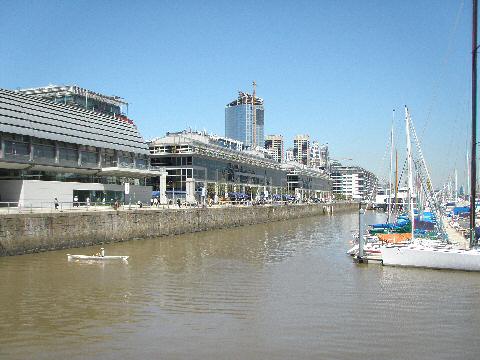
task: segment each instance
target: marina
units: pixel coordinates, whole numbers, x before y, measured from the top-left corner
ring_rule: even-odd
[[[361,265],[356,265],[344,254],[350,233],[358,224],[358,213],[352,212],[322,217],[315,217],[223,230],[113,244],[105,247],[106,253],[131,255],[129,264],[67,262],[66,250],[1,258],[0,305],[0,357],[8,359],[25,359],[34,354],[36,359],[131,358],[238,358],[261,359],[295,358],[312,359],[324,358],[352,360],[360,357],[394,359],[476,359],[480,349],[477,337],[480,327],[477,310],[480,293],[480,277],[475,273]],[[364,218],[368,224],[382,221],[384,214],[367,211]],[[82,253],[96,253],[99,247],[86,247]]]
[[[0,100],[0,360],[47,359],[206,359],[473,360],[480,359],[480,204],[478,174],[477,107],[478,1],[426,0],[420,2],[312,1],[302,3],[245,1],[237,8],[226,2],[99,2],[88,0],[77,2],[5,2],[0,13],[0,27],[6,36],[2,43]]]

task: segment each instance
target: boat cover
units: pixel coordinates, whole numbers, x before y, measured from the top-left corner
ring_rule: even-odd
[[[404,242],[411,239],[411,233],[394,233],[390,234],[377,234],[377,238],[378,237],[380,241],[387,243],[399,243]]]

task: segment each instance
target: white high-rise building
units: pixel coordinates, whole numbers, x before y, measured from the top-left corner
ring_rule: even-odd
[[[327,171],[329,166],[328,167],[329,161],[329,155],[328,144],[321,144],[317,141],[313,141],[310,150],[310,166],[316,168],[321,169]]]
[[[294,150],[291,148],[290,148],[285,151],[285,160],[286,162],[290,162],[295,161],[294,154]]]
[[[294,139],[294,145],[293,152],[294,160],[304,165],[309,166],[310,164],[310,139],[309,135],[297,135]]]
[[[375,199],[378,179],[373,173],[359,166],[344,166],[337,162],[332,164],[331,173],[331,178],[333,182],[332,191],[334,195],[343,195],[346,199],[361,200],[371,200]]]
[[[265,139],[265,147],[274,160],[278,162],[282,162],[283,161],[284,153],[284,143],[283,136],[281,135],[267,135]]]

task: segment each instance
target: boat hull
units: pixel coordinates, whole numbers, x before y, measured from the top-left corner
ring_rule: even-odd
[[[69,261],[80,260],[101,261],[117,260],[128,261],[129,256],[98,256],[78,255],[73,255],[67,254],[68,259]]]
[[[480,271],[480,251],[473,250],[438,249],[422,247],[386,247],[381,248],[383,265],[392,266],[423,267],[423,268],[444,269],[471,271]]]

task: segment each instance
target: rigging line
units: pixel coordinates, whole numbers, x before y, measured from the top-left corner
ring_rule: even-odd
[[[438,90],[440,86],[440,79],[444,77],[446,69],[446,67],[448,64],[450,56],[453,51],[454,40],[454,36],[457,30],[458,26],[460,22],[460,18],[463,11],[464,4],[464,0],[462,0],[457,11],[457,12],[453,28],[449,35],[447,50],[444,58],[442,62],[441,70],[439,75],[436,79],[433,86],[432,97],[427,113],[426,120],[422,129],[420,133],[422,139],[424,134],[431,119],[431,116],[433,109],[438,97]]]
[[[387,157],[387,155],[389,151],[389,142],[387,142],[384,153],[379,163],[377,163],[375,170],[374,168],[374,173],[379,174],[380,174],[380,169],[382,168],[386,168],[384,167]],[[383,174],[382,177],[384,176]]]
[[[400,175],[398,178],[398,187],[400,187],[399,184],[401,183],[402,177],[406,170],[408,159],[406,158],[403,165]]]
[[[450,158],[451,160],[453,157],[453,168],[456,168],[458,162],[459,154],[461,151],[462,163],[464,154],[463,153],[464,149],[457,146],[455,151],[454,146],[455,140],[459,138],[463,140],[462,133],[464,130],[464,128],[460,126],[456,126],[459,124],[460,118],[464,118],[467,113],[468,101],[467,93],[464,98],[463,107],[462,105],[463,110],[462,114],[457,115],[454,119],[453,126],[453,130],[450,134],[450,140],[445,152],[444,159]],[[443,178],[440,183],[446,182]],[[451,165],[451,161],[447,161],[450,163]]]

